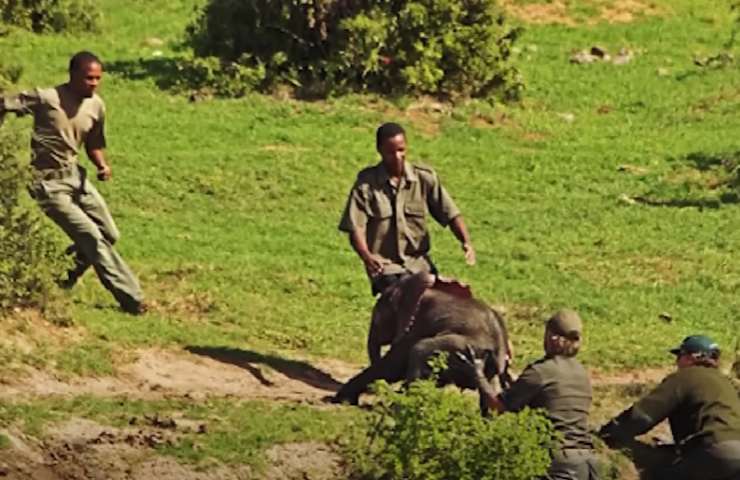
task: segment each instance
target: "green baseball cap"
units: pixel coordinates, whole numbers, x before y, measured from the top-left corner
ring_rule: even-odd
[[[670,353],[675,355],[690,354],[696,354],[711,355],[719,353],[719,345],[706,335],[693,335],[685,338],[679,346],[670,350]]]
[[[579,340],[581,337],[583,329],[582,321],[578,313],[573,310],[567,309],[562,309],[553,314],[547,321],[547,328],[551,330],[552,332],[563,336],[572,340]]]

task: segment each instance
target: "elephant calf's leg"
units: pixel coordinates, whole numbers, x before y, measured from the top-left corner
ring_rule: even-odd
[[[414,340],[404,336],[400,341],[393,345],[389,351],[379,360],[368,367],[356,375],[340,388],[333,400],[335,403],[346,402],[354,404],[358,402],[359,396],[366,391],[369,385],[373,382],[381,379],[391,383],[401,380],[405,371],[407,364],[408,352]]]
[[[424,339],[415,344],[410,351],[406,379],[412,381],[429,375],[429,369],[427,362],[432,355],[436,352],[447,352],[451,353],[460,352],[464,352],[468,343],[470,343],[470,339],[464,336],[456,334],[450,334]]]

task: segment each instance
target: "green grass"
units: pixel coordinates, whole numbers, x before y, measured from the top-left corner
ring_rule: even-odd
[[[194,103],[156,87],[157,73],[130,74],[137,59],[154,59],[147,37],[161,37],[164,61],[183,54],[177,44],[198,0],[138,1],[136,8],[113,0],[103,0],[105,23],[102,34],[74,36],[36,36],[17,32],[0,39],[3,56],[24,66],[23,86],[64,82],[67,56],[83,47],[99,53],[109,66],[102,93],[108,105],[109,141],[114,180],[100,186],[124,235],[118,248],[140,276],[146,292],[161,306],[153,315],[135,319],[116,312],[111,298],[90,274],[74,292],[73,317],[95,342],[57,362],[62,368],[85,373],[96,359],[110,359],[110,351],[146,346],[228,346],[288,355],[328,356],[356,362],[364,361],[364,342],[372,299],[359,261],[335,227],[357,170],[376,161],[372,134],[379,121],[399,119],[408,126],[412,160],[434,165],[462,209],[479,253],[479,265],[468,269],[450,233],[434,228],[434,257],[443,272],[467,280],[482,299],[510,307],[509,323],[521,364],[540,353],[541,320],[554,309],[567,305],[580,311],[588,325],[584,361],[599,368],[635,368],[666,363],[665,350],[693,331],[707,333],[729,346],[738,332],[740,271],[736,254],[740,239],[740,204],[721,201],[719,192],[694,179],[721,176],[722,171],[697,172],[696,155],[711,159],[738,152],[740,76],[737,66],[705,71],[692,65],[692,57],[716,53],[731,32],[727,7],[711,0],[671,2],[664,16],[646,16],[631,24],[527,26],[518,60],[528,86],[522,105],[490,107],[474,103],[457,107],[452,115],[409,113],[375,97],[353,96],[308,104],[262,96]],[[613,51],[626,46],[638,52],[628,65],[571,65],[569,52],[595,44]],[[680,201],[689,199],[707,208],[654,207],[620,202],[621,195]],[[646,169],[642,175],[617,171],[623,163]],[[472,127],[474,116],[488,119],[492,127]],[[658,318],[663,311],[672,315],[670,324]]]

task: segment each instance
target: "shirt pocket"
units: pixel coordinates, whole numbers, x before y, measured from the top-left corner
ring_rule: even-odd
[[[417,248],[420,246],[427,234],[426,227],[426,206],[422,203],[413,202],[405,205],[404,208],[404,214],[406,226],[406,236],[413,246]]]

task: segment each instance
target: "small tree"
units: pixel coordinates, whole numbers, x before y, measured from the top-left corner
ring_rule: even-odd
[[[45,33],[80,30],[87,31],[97,31],[101,18],[101,14],[94,0],[0,0],[0,19],[4,23],[15,26],[38,33]]]
[[[48,225],[42,221],[39,214],[24,197],[30,174],[26,161],[19,158],[22,151],[21,139],[26,138],[19,130],[7,124],[0,126],[0,213],[0,313],[15,307],[35,307],[44,309],[49,306],[54,296],[54,276],[65,268],[60,254],[61,246]],[[19,69],[0,67],[0,85],[13,83],[19,74]],[[3,72],[14,72],[15,78],[8,78]]]
[[[520,32],[505,25],[502,8],[495,0],[210,0],[200,16],[188,29],[189,41],[198,57],[216,57],[224,68],[222,74],[243,79],[264,91],[281,84],[289,84],[303,90],[321,94],[340,93],[347,90],[368,90],[397,94],[428,94],[444,96],[517,97],[523,87],[518,72],[510,63],[511,46]],[[222,94],[222,85],[208,84]]]
[[[438,389],[433,381],[416,381],[403,393],[396,393],[383,381],[375,385],[378,398],[369,415],[357,424],[346,446],[354,478],[371,479],[438,480],[458,479],[463,480],[529,480],[545,474],[550,463],[549,449],[553,440],[554,432],[549,421],[539,411],[525,410],[517,414],[508,413],[489,419],[481,417],[477,404],[472,398],[452,389]]]

